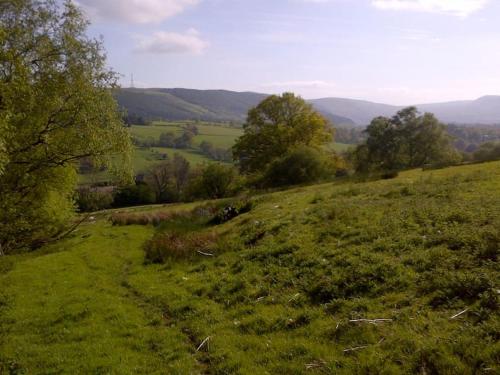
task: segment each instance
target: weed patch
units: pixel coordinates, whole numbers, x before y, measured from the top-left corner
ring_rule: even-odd
[[[217,243],[218,237],[214,232],[202,233],[163,232],[157,234],[150,240],[146,242],[145,247],[146,261],[150,263],[164,263],[170,260],[190,260],[204,256],[214,256],[214,253],[217,248]]]

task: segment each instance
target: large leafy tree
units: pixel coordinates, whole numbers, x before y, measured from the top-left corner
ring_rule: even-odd
[[[62,7],[53,0],[11,0],[0,2],[0,246],[4,251],[19,247],[36,245],[56,236],[67,223],[73,211],[73,192],[75,187],[77,162],[83,158],[92,158],[94,165],[105,165],[125,176],[131,148],[130,137],[121,120],[121,116],[112,95],[112,89],[116,87],[116,74],[106,68],[106,62],[101,43],[86,36],[87,23],[78,9],[68,0]]]
[[[244,126],[244,134],[237,141],[233,149],[233,155],[243,172],[253,172],[262,170],[272,161],[282,156],[292,149],[301,146],[320,147],[332,139],[333,129],[328,124],[327,120],[312,108],[312,106],[292,93],[286,93],[280,96],[272,95],[265,99],[258,105],[249,111],[247,120]]]
[[[366,142],[358,147],[355,154],[358,170],[376,169],[381,170],[394,170],[418,167],[430,164],[444,164],[458,161],[459,155],[452,145],[451,138],[447,133],[445,128],[431,112],[420,115],[415,107],[409,107],[399,111],[393,118],[381,117],[374,118],[366,130],[367,138]]]

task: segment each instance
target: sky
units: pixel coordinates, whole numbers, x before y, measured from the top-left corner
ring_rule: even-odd
[[[75,0],[91,21],[90,35],[103,37],[109,65],[122,75],[121,85],[128,88],[133,73],[135,87],[180,87],[202,89],[221,89],[269,93],[294,92],[308,99],[324,97],[345,97],[401,105],[479,98],[484,95],[500,94],[500,0]]]

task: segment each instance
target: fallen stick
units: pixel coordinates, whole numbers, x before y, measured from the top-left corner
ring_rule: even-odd
[[[367,348],[370,346],[368,345],[363,345],[365,346],[361,346],[350,348],[344,349],[343,352],[345,353],[353,351],[361,350],[362,349]]]
[[[392,319],[387,319],[381,318],[383,319],[353,319],[348,321],[352,323],[357,322],[364,322],[368,323],[375,324],[383,322],[392,322]]]
[[[454,319],[465,313],[470,309],[468,308],[466,308],[466,309],[456,314],[451,317],[450,318],[450,319]]]
[[[309,370],[317,368],[321,368],[326,366],[326,362],[322,360],[319,360],[305,365],[306,369]]]
[[[197,346],[196,352],[200,351],[201,348],[210,341],[211,337],[212,336],[209,336],[205,338],[198,347]],[[207,348],[208,350],[208,346],[207,344]]]
[[[346,353],[363,349],[367,348],[371,346],[377,346],[381,344],[384,340],[384,338],[380,339],[377,344],[371,345],[366,345],[350,348],[344,349],[343,352]]]
[[[209,256],[213,257],[214,255],[214,254],[203,252],[198,250],[197,253],[198,253],[205,256]]]

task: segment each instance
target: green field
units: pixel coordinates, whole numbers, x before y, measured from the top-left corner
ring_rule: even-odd
[[[255,197],[253,210],[225,224],[200,230],[219,234],[220,244],[212,257],[195,254],[191,261],[175,260],[159,265],[145,264],[143,245],[158,230],[150,226],[110,226],[105,212],[78,230],[72,237],[28,255],[0,257],[0,373],[39,374],[392,374],[494,374],[500,370],[498,257],[500,238],[500,162],[422,172],[418,170],[401,173],[396,179],[368,182],[349,181],[305,187]],[[183,210],[183,205],[170,207],[154,206],[154,210]]]
[[[214,161],[202,154],[199,148],[199,144],[204,141],[211,142],[215,147],[227,149],[231,148],[234,144],[237,138],[241,136],[243,132],[241,128],[230,127],[223,124],[184,122],[154,122],[153,125],[145,126],[141,126],[135,125],[131,127],[131,134],[142,141],[152,137],[158,141],[161,133],[172,132],[178,135],[182,134],[183,128],[186,124],[195,124],[199,130],[199,135],[195,136],[193,142],[193,147],[189,149],[178,149],[154,147],[146,148],[135,147],[132,161],[133,170],[136,174],[144,172],[163,160],[160,154],[165,154],[171,158],[176,152],[185,158],[193,165],[197,165]],[[84,175],[80,177],[80,182],[86,184],[106,181],[110,179],[109,174],[101,172],[90,175]],[[352,146],[340,143],[332,143],[329,147],[331,150],[339,152],[345,151]]]
[[[195,124],[199,130],[199,134],[194,137],[193,143],[194,148],[186,150],[179,150],[162,148],[142,149],[137,149],[134,158],[134,169],[136,172],[144,170],[151,166],[157,160],[156,155],[153,151],[158,151],[162,153],[166,153],[170,156],[177,152],[194,164],[198,164],[204,162],[210,162],[211,160],[207,158],[199,151],[198,147],[201,142],[206,141],[210,142],[216,147],[227,149],[231,148],[234,144],[237,138],[244,134],[242,129],[220,124],[181,122],[155,122],[151,126],[132,126],[131,131],[132,135],[140,139],[144,140],[150,137],[159,139],[161,133],[172,132],[178,135],[182,134],[183,128],[186,124]],[[340,143],[333,143],[328,148],[338,152],[345,151],[352,146]]]
[[[152,137],[158,140],[161,133],[170,132],[180,135],[183,131],[183,127],[187,124],[195,124],[199,130],[199,134],[194,137],[193,144],[198,145],[203,141],[211,142],[215,147],[228,148],[232,147],[236,139],[243,133],[241,128],[230,127],[222,124],[199,123],[181,122],[155,122],[149,126],[132,126],[131,130],[131,134],[141,139]]]

